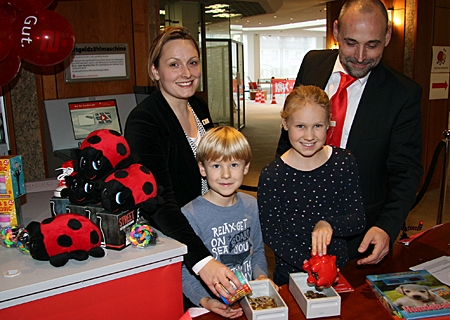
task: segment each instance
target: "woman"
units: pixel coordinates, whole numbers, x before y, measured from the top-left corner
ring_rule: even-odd
[[[166,203],[154,213],[143,213],[150,223],[167,235],[187,245],[188,253],[185,257],[185,265],[200,276],[215,295],[229,296],[220,283],[232,294],[236,293],[228,279],[239,285],[238,279],[228,267],[213,259],[207,249],[196,234],[179,208],[207,191],[207,183],[201,177],[195,157],[198,141],[213,124],[206,102],[194,95],[200,81],[201,72],[199,48],[187,29],[183,27],[167,27],[153,42],[149,53],[148,69],[150,77],[157,82],[157,89],[130,113],[125,126],[125,136],[132,152],[140,157],[140,162],[152,171],[158,184],[164,188],[163,195]]]

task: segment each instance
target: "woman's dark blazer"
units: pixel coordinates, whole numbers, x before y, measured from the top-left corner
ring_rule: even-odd
[[[166,203],[154,213],[144,213],[152,225],[167,235],[187,245],[188,253],[185,257],[185,263],[190,268],[203,258],[211,254],[204,246],[201,240],[196,235],[189,223],[180,210],[180,208],[201,194],[201,177],[198,166],[184,132],[175,114],[159,90],[155,90],[133,110],[127,118],[124,135],[130,146],[131,153],[140,156],[140,162],[152,171],[158,184],[164,187],[163,197]],[[201,98],[194,96],[189,99],[189,103],[206,130],[211,129],[213,125],[207,105]]]

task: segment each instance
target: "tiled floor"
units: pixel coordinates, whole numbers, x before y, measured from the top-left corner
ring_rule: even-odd
[[[274,159],[280,131],[281,122],[279,113],[282,107],[283,98],[277,97],[277,104],[271,104],[271,99],[263,104],[254,102],[250,100],[246,100],[246,126],[241,131],[248,139],[253,151],[253,158],[249,172],[244,180],[244,185],[253,186],[257,185],[260,172],[264,166]],[[440,189],[428,190],[420,202],[410,213],[406,221],[406,226],[417,226],[420,221],[424,221],[423,230],[434,226],[436,223],[439,205]],[[445,209],[442,215],[442,222],[450,222],[450,189],[447,193],[445,204]],[[269,267],[273,267],[273,256],[271,252],[268,252]],[[407,232],[408,236],[418,232],[413,230]],[[247,192],[255,196],[257,195],[253,192]],[[425,171],[429,170],[426,167]]]

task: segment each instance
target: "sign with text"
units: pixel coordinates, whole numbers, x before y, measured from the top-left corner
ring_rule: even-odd
[[[292,80],[286,79],[272,79],[272,88],[273,94],[289,94],[292,90],[296,81],[293,78]]]
[[[124,43],[100,44],[92,44],[76,44],[70,57],[70,63],[65,72],[65,78],[66,82],[94,81],[117,80],[129,79],[129,61],[128,44]]]

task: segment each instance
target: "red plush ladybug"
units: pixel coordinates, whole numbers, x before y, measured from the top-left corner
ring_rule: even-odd
[[[123,168],[128,166],[134,161],[132,157],[130,157],[130,149],[128,144],[124,137],[117,131],[106,129],[101,129],[91,132],[84,140],[79,149],[74,150],[73,157],[77,160],[77,164],[75,167],[75,171],[80,173],[84,180],[89,181],[102,180],[114,170],[118,168]]]
[[[104,250],[100,247],[102,238],[99,228],[92,221],[85,217],[78,214],[70,213],[66,213],[45,219],[40,223],[36,221],[30,222],[26,228],[29,235],[29,248],[31,256],[36,260],[49,261],[51,265],[57,267],[64,266],[71,258],[77,260],[86,260],[90,256],[99,258],[105,255]]]
[[[303,265],[303,269],[308,272],[309,275],[306,282],[310,285],[314,285],[318,287],[323,287],[328,288],[332,286],[336,279],[337,275],[336,256],[331,256],[327,254],[322,256],[312,255],[310,259]]]
[[[101,201],[102,205],[106,210],[114,212],[129,210],[138,207],[142,207],[150,211],[155,208],[157,203],[162,203],[162,199],[159,194],[158,188],[154,177],[150,170],[143,165],[135,163],[126,168],[115,171],[101,182],[96,183],[96,188],[101,189]]]

